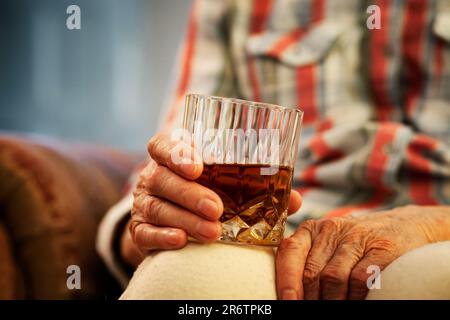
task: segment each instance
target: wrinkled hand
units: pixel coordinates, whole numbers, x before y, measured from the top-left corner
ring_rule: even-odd
[[[175,163],[172,159],[171,154],[178,142],[170,140],[169,136],[160,134],[152,138],[148,144],[148,150],[152,160],[142,171],[134,196],[134,201],[131,220],[122,237],[121,246],[121,253],[124,260],[131,265],[137,266],[147,253],[152,250],[171,249],[177,249],[186,245],[188,235],[202,242],[211,242],[217,240],[221,233],[219,219],[223,212],[223,205],[219,196],[211,190],[195,182],[202,172],[203,166],[200,156],[194,152],[190,146],[183,145],[183,155],[189,155],[189,158],[181,163]],[[295,212],[300,208],[301,198],[298,192],[292,191],[290,200],[289,213]]]
[[[370,213],[357,217],[345,217],[317,220],[310,220],[300,225],[295,234],[283,241],[278,249],[276,261],[277,281],[277,291],[280,299],[364,299],[368,291],[367,280],[371,273],[367,273],[368,266],[377,265],[382,270],[395,259],[406,252],[429,243],[450,239],[450,207],[431,207],[407,206],[384,212]]]

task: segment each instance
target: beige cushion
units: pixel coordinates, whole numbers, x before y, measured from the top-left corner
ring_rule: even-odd
[[[146,258],[136,271],[128,287],[120,299],[236,299],[276,299],[274,256],[273,249],[269,247],[243,246],[222,244],[217,243],[208,245],[191,243],[181,250],[160,252]]]
[[[114,291],[115,284],[95,251],[95,237],[99,221],[110,206],[119,200],[127,177],[134,163],[128,156],[105,148],[77,145],[70,145],[51,140],[32,139],[8,135],[0,135],[0,206],[2,210],[0,221],[7,231],[11,250],[18,265],[16,269],[23,273],[25,298],[40,299],[104,298],[107,293]],[[67,275],[66,270],[69,265],[77,265],[81,268],[82,290],[69,290],[66,285]],[[10,295],[4,288],[0,285],[0,295]],[[0,259],[0,268],[9,268],[4,260]]]
[[[381,288],[371,290],[366,298],[370,300],[385,299],[389,300],[394,299],[450,299],[450,241],[431,244],[411,251],[398,258],[381,272]]]

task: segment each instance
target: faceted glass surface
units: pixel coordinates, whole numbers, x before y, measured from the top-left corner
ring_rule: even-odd
[[[277,245],[282,239],[287,212],[288,201],[291,187],[292,169],[285,167],[280,167],[277,173],[270,175],[261,175],[261,165],[218,164],[209,165],[205,164],[203,172],[197,182],[215,191],[221,198],[224,205],[224,212],[220,220],[222,224],[222,232],[221,241],[263,245]]]
[[[264,103],[195,94],[188,94],[186,98],[182,139],[185,144],[193,146],[203,161],[204,170],[197,182],[215,191],[221,198],[224,205],[224,212],[220,219],[223,231],[220,240],[224,242],[261,245],[278,245],[283,235],[294,167],[297,156],[299,138],[303,112],[297,108],[290,108]]]

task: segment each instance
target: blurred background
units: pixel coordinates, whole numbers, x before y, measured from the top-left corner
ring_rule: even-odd
[[[149,137],[156,131],[161,109],[167,97],[169,84],[180,41],[183,37],[191,0],[8,0],[0,0],[0,131],[36,133],[71,140],[112,145],[129,151],[143,151]],[[73,3],[81,8],[81,30],[70,30],[66,29],[67,7]]]

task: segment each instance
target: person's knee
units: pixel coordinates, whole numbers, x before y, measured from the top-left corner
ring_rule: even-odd
[[[193,243],[189,243],[184,249],[160,252],[146,258],[136,271],[128,287],[123,294],[120,299],[276,299],[274,253],[272,248],[262,247],[229,245],[217,243],[206,245]]]
[[[388,300],[393,299],[450,299],[450,241],[446,241],[432,244],[410,251],[397,259],[381,272],[380,285],[380,289],[370,289],[367,299],[377,300],[378,299]]]

